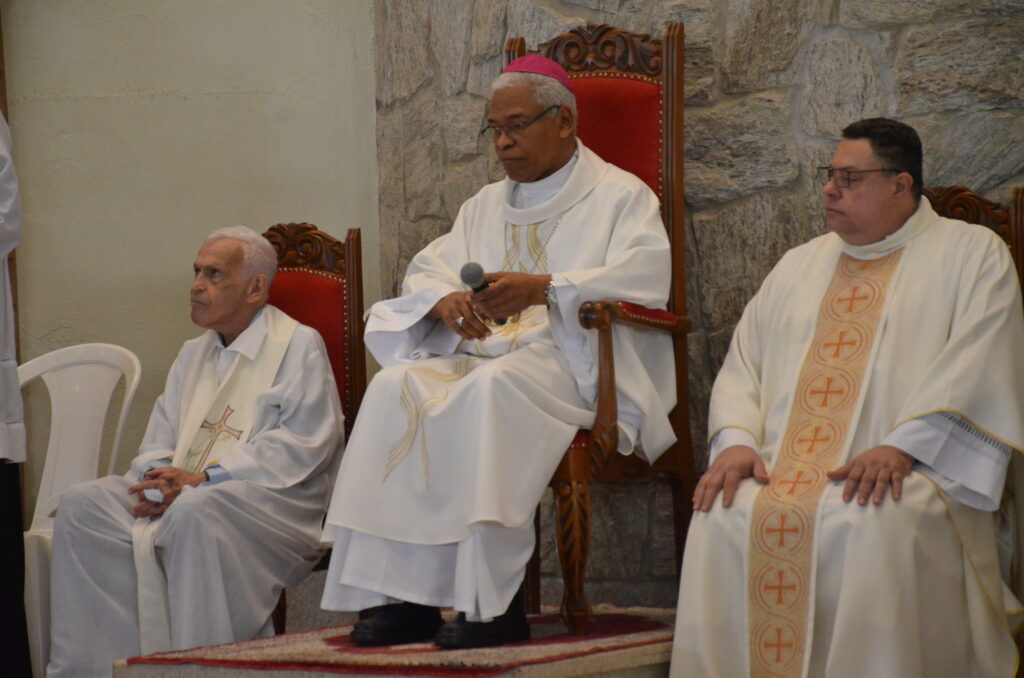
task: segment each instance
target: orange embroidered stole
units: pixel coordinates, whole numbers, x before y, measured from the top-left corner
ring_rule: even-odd
[[[858,260],[842,254],[821,305],[813,339],[801,368],[786,429],[769,482],[756,497],[751,520],[748,579],[751,678],[801,676],[810,637],[809,607],[813,598],[814,530],[819,501],[828,480],[825,473],[840,465],[869,364],[872,348],[891,280],[899,262],[901,250],[876,260]]]

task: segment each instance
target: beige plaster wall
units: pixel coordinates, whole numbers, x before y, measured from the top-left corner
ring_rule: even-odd
[[[140,357],[144,373],[121,458],[130,459],[142,436],[148,414],[181,342],[199,332],[189,321],[187,298],[192,259],[203,235],[217,226],[245,224],[259,230],[282,221],[307,221],[340,238],[350,226],[363,228],[367,299],[379,298],[377,263],[377,186],[374,97],[373,4],[359,0],[65,0],[60,2],[0,1],[8,81],[10,120],[25,212],[23,243],[17,250],[22,361],[74,343],[100,341],[125,345]],[[46,440],[46,401],[41,388],[28,394],[32,447],[26,469],[26,504],[32,507]]]

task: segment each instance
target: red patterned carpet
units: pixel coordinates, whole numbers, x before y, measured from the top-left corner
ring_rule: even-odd
[[[495,676],[515,668],[672,642],[672,628],[664,617],[660,619],[641,614],[599,613],[592,618],[586,635],[576,638],[568,635],[560,619],[554,614],[531,617],[532,640],[500,647],[471,650],[443,650],[429,643],[379,648],[364,648],[351,645],[348,638],[351,626],[334,627],[255,640],[131,658],[128,665],[193,665],[254,670],[292,670],[345,674],[420,676]]]

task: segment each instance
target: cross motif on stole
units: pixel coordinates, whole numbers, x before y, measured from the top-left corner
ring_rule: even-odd
[[[227,420],[235,410],[227,405],[224,412],[217,422],[210,422],[204,419],[199,429],[208,431],[208,439],[205,447],[201,452],[197,449],[192,451],[189,456],[194,459],[198,454],[198,460],[190,471],[194,473],[203,468],[214,445],[220,440],[222,435],[239,440],[243,431],[239,429],[234,429],[227,424]]]
[[[765,534],[769,536],[778,535],[777,548],[785,548],[787,544],[787,535],[798,535],[800,531],[799,527],[786,525],[790,514],[782,513],[777,517],[779,518],[777,523],[764,529]]]
[[[849,292],[849,296],[845,298],[836,298],[836,304],[846,304],[845,313],[852,313],[861,301],[869,301],[871,297],[869,294],[862,294],[858,295],[858,290],[861,288],[855,284]]]
[[[776,627],[774,630],[774,639],[770,640],[764,644],[764,649],[770,651],[774,652],[774,663],[778,664],[783,663],[784,651],[792,651],[795,645],[793,641],[784,642],[784,629]]]
[[[820,307],[814,334],[799,374],[794,401],[768,486],[763,487],[755,500],[751,522],[748,586],[751,678],[787,678],[801,676],[812,630],[807,617],[814,596],[809,584],[814,581],[813,528],[819,501],[828,481],[826,472],[838,466],[849,436],[877,330],[881,323],[883,306],[902,252],[898,251],[878,260],[860,262],[842,254]],[[789,514],[809,517],[793,525],[786,522]]]
[[[832,438],[822,434],[822,427],[819,425],[815,425],[809,437],[801,437],[797,439],[797,444],[806,444],[803,450],[805,454],[813,454],[819,443],[828,443],[832,442]]]
[[[845,395],[845,391],[839,387],[833,388],[834,377],[826,377],[824,385],[818,389],[812,389],[809,393],[813,396],[821,396],[819,407],[825,408],[830,407],[831,401],[833,396],[840,396]]]
[[[846,339],[847,331],[841,329],[838,333],[838,337],[833,342],[827,342],[823,345],[825,349],[832,348],[833,352],[831,357],[837,359],[841,358],[846,347],[855,348],[858,344],[857,340]]]

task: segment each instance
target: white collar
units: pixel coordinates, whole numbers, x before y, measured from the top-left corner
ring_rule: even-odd
[[[240,354],[251,360],[255,358],[267,334],[267,321],[264,314],[265,304],[257,312],[246,329],[228,346],[224,346],[223,336],[217,333],[217,345],[225,350]]]
[[[904,223],[901,227],[881,240],[864,245],[851,245],[841,240],[843,252],[854,258],[864,260],[878,259],[885,256],[907,244],[910,240],[924,232],[934,221],[937,216],[933,209],[929,200],[922,196],[919,201],[918,209]]]
[[[567,182],[577,161],[579,153],[577,148],[568,162],[555,172],[547,177],[533,182],[519,182],[513,188],[511,203],[520,208],[527,208],[535,206],[544,202],[555,196]]]
[[[518,184],[507,178],[503,181],[504,199],[504,217],[507,222],[517,225],[526,225],[544,221],[569,209],[585,197],[603,177],[607,171],[608,164],[587,148],[577,138],[577,161],[568,168],[568,177],[558,191],[550,198],[531,207],[517,208],[512,205],[513,191]]]

